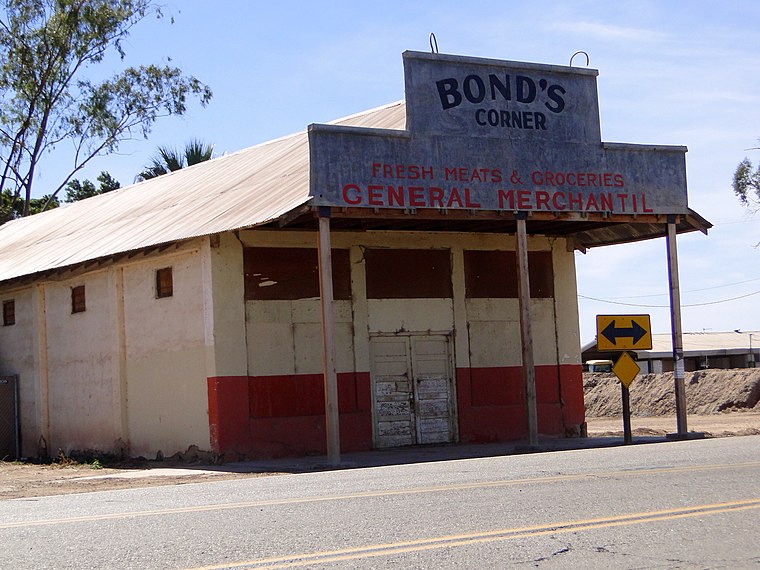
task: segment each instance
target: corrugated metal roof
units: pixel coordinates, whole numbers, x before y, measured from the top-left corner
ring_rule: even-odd
[[[682,334],[683,349],[685,356],[696,356],[704,354],[744,353],[749,351],[750,335],[752,335],[753,345],[753,350],[757,351],[760,346],[760,331],[745,331],[715,332],[710,331],[706,332],[686,332]],[[651,335],[652,339],[652,350],[635,350],[639,359],[672,357],[672,333],[656,333]],[[596,341],[591,341],[582,347],[581,352],[596,351]]]
[[[757,350],[760,345],[760,331],[744,331],[738,332],[733,331],[729,332],[701,332],[683,333],[682,338],[683,348],[685,356],[718,353],[724,353],[728,351],[748,352],[750,342],[749,335],[752,334],[753,344],[753,349]],[[671,334],[652,334],[652,349],[635,351],[639,358],[672,357],[672,339]]]
[[[63,268],[99,258],[190,238],[255,226],[271,221],[304,204],[309,200],[309,157],[307,132],[303,131],[124,188],[36,215],[0,225],[0,282],[53,269]],[[402,101],[337,120],[333,124],[392,129],[405,129],[405,106]]]
[[[297,210],[309,201],[309,151],[307,130],[115,191],[0,226],[0,282],[73,266],[90,261],[192,238],[266,224]],[[543,218],[537,215],[528,219],[528,233],[569,237],[581,248],[659,237],[665,233],[665,224],[648,222],[628,216],[595,219],[566,219],[552,215]],[[372,220],[374,213],[365,209],[355,220],[348,215],[335,219],[336,226],[345,229],[378,229],[420,231],[477,231],[514,232],[514,215],[505,212],[489,219],[462,211],[445,217],[438,212],[427,212],[401,218],[383,210]],[[402,101],[333,121],[335,125],[403,131],[406,126],[406,105]],[[677,232],[706,231],[711,225],[692,211],[679,219]],[[290,227],[314,229],[315,219],[307,212],[290,220]]]

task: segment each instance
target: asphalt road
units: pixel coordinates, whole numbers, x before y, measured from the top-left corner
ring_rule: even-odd
[[[760,436],[741,437],[535,454],[257,478],[175,486],[0,501],[0,568],[80,568],[191,569],[324,567],[337,568],[496,568],[511,566],[538,568],[753,568],[760,566],[760,477]]]

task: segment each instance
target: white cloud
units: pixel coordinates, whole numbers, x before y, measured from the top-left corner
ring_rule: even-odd
[[[574,33],[587,36],[593,36],[601,39],[610,40],[632,40],[648,42],[657,42],[666,39],[666,34],[653,30],[637,28],[632,28],[596,22],[580,21],[556,21],[551,24],[550,29],[565,33]]]

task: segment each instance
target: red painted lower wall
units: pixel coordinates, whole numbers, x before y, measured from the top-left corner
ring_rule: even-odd
[[[208,379],[210,432],[213,451],[235,457],[262,458],[326,454],[325,413],[323,378],[321,374],[254,377],[214,377]],[[372,417],[369,373],[339,373],[337,377],[339,398],[340,445],[342,451],[354,451],[372,449]]]
[[[528,437],[525,404],[523,371],[521,367],[494,367],[490,368],[457,369],[457,398],[460,441],[464,443],[474,443],[519,440]],[[540,434],[562,436],[575,432],[585,419],[581,365],[536,366],[536,386],[538,430]]]
[[[241,376],[208,378],[209,418],[212,449],[231,458],[240,457],[258,458],[326,454],[326,447],[323,380],[321,374],[253,377]],[[460,441],[468,443],[519,440],[527,437],[522,367],[496,367],[492,368],[457,369],[457,399]],[[539,433],[549,435],[564,436],[585,421],[581,365],[536,366],[537,413]],[[342,452],[367,450],[372,448],[372,419],[370,373],[338,373],[340,439]]]

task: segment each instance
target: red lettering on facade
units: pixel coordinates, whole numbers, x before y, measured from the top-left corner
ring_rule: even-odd
[[[506,192],[503,190],[498,190],[498,203],[500,209],[514,210],[514,191],[512,190]],[[507,203],[505,207],[505,202]]]
[[[372,206],[384,206],[382,191],[385,187],[378,185],[368,185],[368,204]]]
[[[642,211],[646,213],[653,213],[652,209],[647,207],[646,202],[646,195],[642,193],[641,197],[642,205]]]
[[[529,210],[533,209],[531,201],[532,192],[525,190],[517,190],[517,208],[521,210]]]
[[[429,203],[430,207],[434,207],[443,208],[443,199],[444,193],[442,189],[438,187],[429,187]]]
[[[471,192],[470,188],[465,188],[465,203],[466,207],[471,208],[479,208],[481,207],[480,203],[475,202],[471,197]]]
[[[447,202],[447,208],[451,208],[455,201],[457,203],[457,207],[462,208],[463,206],[462,201],[457,188],[452,188],[451,193]]]
[[[424,187],[408,187],[409,195],[409,205],[413,207],[425,207]]]
[[[361,204],[362,200],[361,193],[361,189],[355,184],[348,184],[344,186],[342,192],[344,202],[351,205],[356,205]]]
[[[402,186],[395,187],[391,186],[388,186],[388,205],[391,206],[396,205],[401,207],[405,207],[404,192],[404,187]]]

